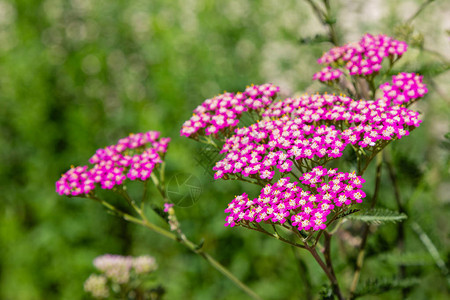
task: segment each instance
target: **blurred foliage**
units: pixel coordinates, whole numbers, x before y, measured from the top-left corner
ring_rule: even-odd
[[[218,1],[206,0],[162,1],[18,0],[10,2],[2,0],[0,4],[0,175],[0,299],[83,299],[83,282],[93,270],[92,258],[105,253],[154,256],[160,264],[160,278],[167,289],[167,299],[243,299],[243,295],[236,287],[203,261],[180,246],[108,214],[100,206],[82,199],[58,197],[54,190],[54,182],[72,165],[84,165],[96,149],[113,143],[130,132],[157,130],[173,138],[167,158],[168,176],[188,171],[200,178],[204,188],[197,205],[178,209],[178,216],[184,229],[193,240],[205,239],[204,247],[235,274],[266,299],[298,299],[306,295],[318,295],[325,277],[306,253],[293,251],[286,246],[246,230],[225,228],[223,210],[231,197],[244,191],[255,194],[257,189],[237,182],[215,182],[195,160],[201,146],[178,136],[180,126],[202,100],[222,92],[243,90],[247,84],[270,82],[281,86],[286,93],[324,91],[323,87],[311,82],[312,74],[320,68],[314,61],[331,45],[323,41],[325,31],[314,17],[309,6],[304,1],[248,0]],[[404,58],[404,63],[434,78],[425,78],[432,91],[420,108],[424,115],[423,126],[391,147],[408,216],[407,224],[412,220],[420,224],[447,264],[449,258],[447,213],[449,204],[449,154],[443,134],[448,131],[450,81],[442,57],[422,48],[441,47],[442,37],[448,38],[440,21],[450,12],[448,3],[437,1],[414,20],[424,40]],[[392,34],[393,25],[401,25],[406,18],[402,9],[409,1],[386,1],[378,20],[358,18],[367,8],[358,2],[355,6],[343,0],[335,4],[337,25],[344,40],[356,39],[366,31]],[[396,262],[388,259],[381,265],[377,259],[381,252],[396,248],[396,224],[387,224],[377,229],[368,242],[364,280],[397,274]],[[407,265],[409,274],[422,279],[411,288],[410,296],[415,299],[445,299],[448,289],[446,275],[435,264]],[[342,274],[341,285],[348,286],[356,250],[347,234],[334,247],[351,255],[348,261],[338,261],[336,268]],[[396,211],[391,183],[385,180],[380,198],[381,206]],[[417,234],[407,226],[405,248],[428,253]],[[366,190],[369,198],[374,170],[368,170]],[[382,294],[388,299],[399,299],[400,291]],[[160,201],[154,190],[155,201]]]
[[[408,217],[403,213],[398,213],[398,212],[385,209],[370,209],[368,210],[363,210],[358,212],[358,213],[347,216],[348,219],[357,220],[368,223],[375,224],[380,224],[388,222],[401,222]]]

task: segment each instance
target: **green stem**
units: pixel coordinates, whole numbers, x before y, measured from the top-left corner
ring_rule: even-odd
[[[368,81],[369,87],[370,87],[371,95],[371,99],[375,99],[376,88],[375,85],[374,77],[372,75]]]
[[[263,299],[259,296],[236,277],[222,265],[208,254],[207,253],[202,251],[195,252],[203,257],[203,258],[211,264],[214,268],[220,272],[225,276],[231,280],[245,292],[249,296],[254,299],[258,300],[262,300]]]
[[[323,0],[326,10],[326,18],[325,20],[329,28],[329,34],[330,40],[333,45],[338,46],[339,44],[337,35],[335,27],[335,21],[331,20],[331,7],[329,1],[330,0]]]
[[[361,244],[358,253],[354,273],[350,289],[350,299],[354,299],[356,288],[357,287],[361,272],[364,261],[365,252],[365,248],[367,240],[369,233],[370,226],[367,224],[363,224],[363,231],[361,240]],[[370,207],[371,209],[375,207],[377,200],[378,193],[381,181],[381,174],[382,164],[383,160],[382,153],[379,153],[377,157],[376,177],[375,184],[375,188]]]
[[[429,0],[425,2],[419,7],[419,9],[405,22],[408,24],[412,22],[427,6],[433,2],[435,1],[433,0]]]
[[[108,202],[93,195],[87,197],[103,204],[108,209],[121,217],[125,220],[145,227],[170,239],[179,242],[188,248],[193,252],[199,255],[215,268],[217,270],[232,281],[248,295],[253,299],[257,300],[261,300],[261,298],[222,265],[207,253],[202,250],[200,246],[190,241],[178,227],[176,231],[179,234],[177,235],[172,232],[162,228],[148,221],[142,209],[136,205],[135,201],[131,199],[124,186],[120,189],[118,189],[119,194],[129,203],[140,217],[141,219],[132,216],[120,210]],[[163,184],[164,180],[164,166],[162,166],[160,172],[160,181],[152,172],[151,177],[161,195],[166,203],[167,201],[165,189]]]
[[[336,212],[331,220],[326,224],[326,228],[330,228],[328,227],[336,220],[338,216],[344,212],[346,211],[344,210],[338,209],[340,210]],[[316,246],[320,239],[321,235],[325,233],[326,229],[322,229],[324,230],[321,230],[316,238],[314,245],[315,246]],[[332,235],[332,234],[327,232],[328,235]]]
[[[142,196],[140,209],[143,210],[144,210],[145,201],[147,200],[148,188],[148,182],[150,181],[146,180],[144,183],[144,187],[143,196]]]
[[[373,158],[382,151],[382,150],[387,144],[383,145],[382,145],[378,148],[381,150],[376,149],[367,160],[362,170],[359,170],[357,175],[360,176],[362,176],[363,175],[365,171],[368,167]]]
[[[323,261],[322,259],[317,252],[315,248],[316,247],[309,247],[306,243],[305,246],[308,251],[309,251],[322,269],[323,270],[330,281],[332,286],[333,292],[338,298],[339,300],[343,300],[344,299],[340,290],[336,276],[334,275],[334,271],[332,272],[329,268]],[[325,253],[329,250],[325,249],[324,251]]]
[[[189,240],[183,234],[179,236],[148,221],[148,220],[140,209],[136,206],[134,206],[135,210],[137,211],[141,218],[141,220],[128,214],[118,209],[114,206],[107,202],[101,199],[94,196],[89,196],[89,198],[99,202],[111,211],[121,217],[125,220],[145,227],[151,230],[172,240],[180,243],[187,247],[191,251],[199,255],[209,263],[217,270],[232,281],[253,299],[260,300],[262,299],[259,296],[243,283],[222,265],[207,253],[203,251],[200,247]],[[125,194],[122,195],[126,198]]]
[[[300,248],[305,248],[305,246],[294,242],[292,242],[284,238],[277,233],[276,235],[271,233],[267,231],[258,224],[256,222],[255,225],[257,227],[252,227],[249,225],[241,225],[245,228],[249,228],[248,229],[260,232],[278,240],[279,240],[292,246],[294,246]]]
[[[331,241],[332,235],[325,231],[324,232],[325,241],[324,244],[324,252],[323,252],[326,264],[332,276],[336,279],[335,282],[332,282],[333,289],[334,293],[338,296],[339,299],[343,299],[338,283],[334,270],[332,263],[331,254]]]
[[[217,149],[220,150],[219,146],[218,146],[210,136],[206,136],[208,137],[204,137],[200,140],[199,141],[204,144],[212,146]]]
[[[104,206],[109,210],[125,220],[148,228],[168,238],[176,241],[177,239],[176,235],[171,232],[151,223],[146,220],[148,219],[139,219],[131,215],[120,210],[108,202],[95,196],[88,196],[88,199],[89,198],[96,201],[100,203]]]
[[[184,245],[188,248],[193,252],[199,255],[209,263],[217,270],[233,282],[253,299],[262,300],[258,295],[242,282],[222,265],[207,253],[202,250],[201,246],[197,245],[189,240],[178,226],[177,231],[178,235],[175,240]],[[164,184],[164,165],[163,165],[160,172],[160,181],[153,175],[152,179],[165,202],[168,202],[167,195]],[[153,229],[148,226],[154,225],[148,221],[143,211],[136,210],[141,217],[145,221],[145,226],[151,229]]]
[[[396,177],[395,171],[391,161],[390,151],[385,151],[385,161],[391,182],[394,190],[394,194],[397,205],[397,209],[400,213],[404,213],[405,211],[401,200],[400,193],[397,182]],[[397,247],[402,254],[405,250],[405,233],[404,222],[399,222],[397,225]],[[399,266],[399,275],[400,279],[405,278],[406,273],[406,269],[405,265],[401,264]],[[404,300],[407,296],[408,289],[402,287],[402,297]]]
[[[245,182],[246,182],[257,185],[264,187],[265,187],[266,184],[261,183],[261,182],[248,180],[243,177],[238,173],[237,174],[236,179],[229,178],[231,179],[229,180],[239,180]]]
[[[338,46],[338,40],[336,32],[334,25],[335,23],[331,18],[331,8],[329,2],[329,0],[323,0],[323,2],[325,6],[325,11],[318,6],[313,0],[306,0],[306,1],[311,7],[319,20],[323,25],[328,27],[328,33],[330,41],[333,45]]]
[[[300,181],[299,177],[292,171],[288,172],[293,175],[298,181]]]

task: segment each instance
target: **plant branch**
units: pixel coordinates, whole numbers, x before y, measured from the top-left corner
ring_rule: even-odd
[[[335,24],[335,20],[332,19],[331,14],[331,8],[329,2],[329,0],[323,0],[324,6],[325,6],[325,10],[321,9],[313,0],[305,0],[311,7],[312,8],[314,13],[318,19],[323,25],[328,27],[328,31],[329,39],[332,44],[336,46],[338,46],[338,40],[334,24]]]
[[[365,252],[365,248],[367,240],[369,234],[370,224],[363,224],[363,231],[361,239],[361,244],[358,253],[353,277],[350,289],[350,299],[354,299],[355,292],[357,287],[364,260]],[[383,160],[382,153],[379,153],[377,157],[376,177],[375,184],[375,188],[370,207],[372,209],[374,208],[376,203],[381,180],[381,174],[382,164]]]
[[[427,0],[426,2],[422,3],[422,4],[418,9],[406,22],[408,24],[412,22],[427,6],[433,2],[435,1],[433,0]]]
[[[178,240],[175,234],[171,232],[149,222],[145,219],[139,219],[127,213],[122,211],[113,205],[108,202],[93,195],[89,195],[88,198],[98,202],[104,206],[110,211],[127,221],[146,227],[172,240]]]
[[[210,255],[201,249],[201,246],[197,245],[189,240],[180,230],[179,236],[148,221],[144,213],[137,206],[133,206],[138,214],[140,215],[141,219],[132,216],[120,210],[111,204],[95,196],[89,196],[88,198],[92,199],[102,204],[108,209],[125,220],[145,227],[151,230],[172,240],[180,243],[187,247],[188,249],[197,254],[207,261],[208,263],[225,276],[232,281],[253,299],[257,300],[261,300],[261,298],[247,286]],[[123,193],[123,197],[129,197],[127,193]],[[132,199],[128,200],[133,203]]]
[[[144,210],[137,206],[134,200],[129,195],[124,187],[117,190],[122,197],[124,198],[140,217],[142,219],[139,219],[120,210],[108,202],[93,195],[87,196],[90,198],[102,204],[108,209],[125,220],[145,227],[157,233],[182,244],[190,250],[204,259],[212,266],[221,273],[236,284],[240,288],[249,296],[253,299],[258,300],[262,300],[259,296],[210,255],[201,249],[201,245],[198,245],[189,240],[181,230],[180,227],[176,228],[177,235],[150,222],[145,215]],[[152,173],[152,180],[166,203],[167,201],[164,183],[164,167],[162,167],[160,171],[160,180]]]
[[[256,227],[252,227],[249,225],[240,225],[243,226],[245,228],[260,232],[267,235],[271,237],[279,240],[292,246],[294,246],[298,248],[306,248],[305,246],[288,240],[279,235],[278,233],[274,234],[271,233],[266,230],[258,224],[256,222]]]
[[[323,252],[326,264],[331,274],[335,279],[336,277],[332,263],[331,254],[331,241],[332,235],[325,231],[324,232],[325,241],[324,244],[324,250]],[[332,282],[333,288],[334,293],[339,297],[343,299],[338,285],[337,278],[335,283]]]
[[[337,296],[339,300],[343,300],[344,298],[340,290],[336,276],[334,275],[334,271],[330,270],[328,266],[324,263],[322,259],[317,252],[316,248],[308,246],[309,245],[305,243],[306,248],[312,255],[322,269],[323,270],[330,281],[333,289],[333,293]],[[329,250],[324,249],[324,253]]]
[[[399,213],[404,213],[405,211],[404,207],[403,207],[397,182],[396,177],[395,171],[391,161],[390,153],[387,151],[385,151],[386,155],[387,153],[385,161],[389,175],[391,181],[393,186],[395,199]],[[404,244],[405,237],[405,233],[404,222],[399,222],[397,225],[397,246],[402,254],[405,250],[405,242]],[[399,266],[399,275],[400,279],[405,278],[406,273],[406,269],[405,265],[401,264]],[[407,294],[407,289],[402,287],[402,298],[406,298]]]

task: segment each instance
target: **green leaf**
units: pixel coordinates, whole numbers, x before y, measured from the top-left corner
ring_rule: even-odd
[[[356,291],[354,295],[354,299],[358,297],[369,295],[375,295],[379,294],[395,289],[402,289],[410,287],[416,285],[420,283],[420,278],[410,277],[412,278],[397,279],[399,278],[380,278],[370,279],[361,284]]]
[[[434,263],[432,257],[426,252],[408,252],[404,253],[396,252],[389,252],[387,253],[383,253],[372,258],[376,261],[381,261],[386,263],[390,265],[397,265],[414,266],[429,265]]]
[[[346,217],[349,219],[358,220],[368,223],[375,224],[379,224],[389,222],[399,222],[404,220],[408,217],[406,214],[386,209],[370,209],[368,210],[361,210],[361,213],[357,214],[353,214]]]
[[[406,153],[400,153],[400,152],[395,155],[394,164],[395,162],[395,168],[397,171],[397,177],[401,180],[405,180],[409,181],[416,186],[418,185],[423,175],[423,171],[421,169],[419,165],[419,161],[416,160]]]
[[[338,219],[343,218],[355,213],[360,211],[360,209],[351,209],[347,211],[340,214],[336,219]]]
[[[411,225],[412,228],[416,233],[430,254],[443,275],[447,277],[448,282],[450,282],[450,278],[448,277],[449,273],[449,271],[444,261],[441,257],[437,248],[434,244],[431,239],[427,234],[417,222],[413,222]]]
[[[299,41],[301,45],[312,44],[316,44],[330,41],[330,39],[327,35],[319,34],[314,35],[316,36],[310,37],[304,37],[300,38],[300,41]]]
[[[442,148],[448,151],[450,151],[450,132],[447,132],[444,136],[444,140],[441,140],[440,144],[438,145]]]
[[[333,292],[331,286],[327,285],[323,285],[320,291],[319,292],[320,300],[334,300]]]
[[[415,71],[417,73],[425,76],[426,77],[435,77],[450,70],[450,65],[440,62],[432,62],[430,63],[425,63],[419,66]]]

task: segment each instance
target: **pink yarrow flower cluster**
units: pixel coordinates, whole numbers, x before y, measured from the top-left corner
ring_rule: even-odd
[[[312,169],[312,171],[304,174],[300,179],[305,188],[299,187],[299,182],[291,182],[289,177],[282,178],[272,185],[268,184],[262,189],[258,198],[250,200],[245,193],[237,197],[230,203],[225,211],[227,214],[225,226],[246,225],[255,222],[262,222],[278,224],[288,224],[300,230],[318,230],[325,229],[328,215],[338,207],[342,208],[353,204],[362,202],[365,194],[361,189],[364,179],[352,173],[337,172],[337,168],[328,170],[320,166]]]
[[[341,77],[343,73],[341,70],[337,69],[333,69],[332,67],[328,66],[313,75],[313,80],[318,80],[322,82],[327,82],[337,80]]]
[[[180,136],[193,137],[200,135],[210,135],[215,134],[226,129],[233,128],[239,123],[239,119],[242,114],[247,111],[259,111],[267,107],[275,98],[280,88],[271,84],[264,84],[262,85],[255,85],[247,87],[243,93],[225,93],[204,101],[201,105],[196,108],[192,117],[184,123],[180,132]]]
[[[344,96],[328,95],[307,95],[297,98],[288,98],[282,101],[275,103],[269,107],[263,115],[267,117],[278,117],[282,115],[287,115],[294,119],[300,118],[305,122],[309,124],[324,124],[328,126],[332,124],[339,126],[344,140],[362,147],[375,146],[378,141],[385,140],[389,140],[402,137],[409,134],[409,131],[419,126],[421,122],[419,118],[419,113],[404,107],[396,106],[391,106],[383,99],[365,101],[363,100],[355,101],[352,99]]]
[[[103,189],[111,189],[115,186],[120,185],[128,178],[130,180],[147,180],[155,167],[162,162],[162,157],[166,151],[171,138],[159,138],[159,132],[153,131],[150,132],[133,134],[118,141],[118,143],[98,150],[89,160],[93,167],[83,166],[73,167],[63,175],[56,183],[56,192],[61,195],[75,196],[84,195],[89,193],[99,186]]]
[[[277,169],[281,174],[291,171],[293,167],[303,159],[313,159],[322,163],[341,156],[346,146],[351,144],[357,147],[376,147],[391,140],[408,135],[410,130],[420,125],[419,113],[404,107],[390,106],[381,100],[373,101],[355,101],[348,97],[329,95],[306,95],[299,98],[289,98],[271,105],[263,114],[266,119],[247,127],[236,129],[234,135],[227,139],[220,153],[227,155],[212,168],[216,171],[215,179],[236,175],[257,178],[268,181],[272,179]]]
[[[227,174],[240,174],[246,177],[254,177],[269,181],[272,179],[276,170],[282,173],[291,171],[293,167],[294,161],[304,159],[311,159],[315,156],[322,157],[326,156],[333,157],[338,157],[342,155],[343,149],[346,145],[339,135],[339,131],[334,126],[330,127],[324,126],[315,126],[306,124],[300,119],[290,119],[286,117],[282,119],[261,121],[249,127],[246,127],[236,130],[236,134],[227,140],[223,147],[221,153],[227,153],[226,157],[217,163],[213,168],[216,172],[214,178],[217,179],[222,177]]]
[[[350,75],[360,75],[367,76],[378,72],[381,68],[383,59],[387,57],[392,61],[396,60],[404,54],[407,50],[408,46],[405,42],[396,40],[383,34],[377,35],[365,34],[359,42],[355,43],[350,43],[340,47],[333,48],[324,54],[318,61],[319,64],[332,65],[336,65],[344,64]],[[314,75],[314,79],[320,79],[319,75]]]
[[[414,73],[401,73],[392,77],[392,82],[390,83],[388,82],[381,85],[380,88],[383,91],[384,97],[388,102],[397,105],[408,104],[417,100],[423,97],[428,91],[427,86],[423,82],[423,76],[418,75]]]
[[[353,125],[360,125],[392,123],[404,124],[416,127],[420,124],[419,113],[403,107],[389,105],[386,100],[382,98],[375,101],[371,100],[361,100],[357,101],[345,96],[314,94],[316,95],[306,95],[296,98],[287,98],[282,101],[275,102],[263,113],[263,117],[270,118],[278,118],[286,115],[292,118],[299,118],[306,123],[311,124],[338,124],[342,126],[346,124]],[[396,118],[392,120],[389,119]]]

